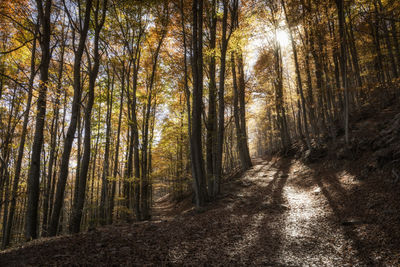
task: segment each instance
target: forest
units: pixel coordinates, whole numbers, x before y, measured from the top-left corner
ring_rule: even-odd
[[[0,241],[0,266],[85,265],[92,266],[169,265],[358,266],[395,266],[400,263],[400,101],[400,2],[395,0],[13,0],[1,0],[0,5]]]

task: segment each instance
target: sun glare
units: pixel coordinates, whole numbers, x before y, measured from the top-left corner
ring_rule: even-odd
[[[283,48],[288,46],[290,41],[290,40],[289,36],[287,32],[283,30],[278,30],[277,33],[277,39],[281,47],[283,47]]]

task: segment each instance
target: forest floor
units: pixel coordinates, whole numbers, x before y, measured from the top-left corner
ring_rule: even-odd
[[[169,202],[167,198],[156,202],[153,219],[147,222],[113,225],[78,234],[38,240],[0,253],[0,266],[87,265],[99,266],[134,265],[211,265],[316,266],[400,266],[400,185],[392,181],[390,171],[372,170],[366,175],[364,170],[374,157],[374,151],[365,151],[354,159],[334,159],[327,155],[319,161],[307,164],[297,158],[268,157],[253,160],[254,166],[242,175],[225,181],[220,197],[200,212],[194,210],[189,198],[177,204]],[[366,127],[364,120],[353,126],[353,132]],[[389,109],[387,116],[393,118],[394,111]],[[370,120],[367,124],[375,129],[374,120]],[[375,122],[382,121],[378,113]]]

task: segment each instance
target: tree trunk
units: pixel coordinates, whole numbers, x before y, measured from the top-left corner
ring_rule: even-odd
[[[216,29],[217,25],[216,4],[216,0],[212,0],[212,5],[211,16],[210,23],[211,21],[210,32],[210,50],[212,51],[212,55],[210,56],[209,69],[209,92],[208,115],[207,125],[206,148],[206,159],[207,175],[208,195],[211,197],[213,194],[213,190],[215,171],[215,152],[217,123],[216,119],[216,90],[217,92],[216,83],[216,57],[215,53],[216,45]]]
[[[226,59],[227,47],[228,49],[229,35],[227,38],[227,29],[228,25],[227,21],[228,17],[228,7],[229,3],[227,0],[223,0],[223,7],[222,30],[220,69],[219,78],[218,101],[218,118],[217,141],[216,148],[215,169],[214,186],[214,190],[213,195],[216,196],[220,191],[220,181],[222,177],[223,171],[222,169],[223,153],[225,118],[225,101],[224,97],[225,93],[225,79]]]
[[[194,0],[192,8],[193,15],[192,36],[192,62],[193,84],[193,94],[192,117],[191,142],[192,174],[193,178],[196,204],[197,208],[204,206],[207,200],[207,193],[205,177],[204,162],[202,148],[202,125],[201,121],[202,117],[203,103],[202,99],[203,95],[203,40],[203,0]]]
[[[287,13],[285,5],[284,0],[281,0],[281,2],[284,12],[289,31],[289,35],[292,47],[294,61],[295,65],[295,69],[297,86],[299,90],[301,102],[302,113],[304,125],[304,129],[306,142],[308,149],[311,150],[312,148],[311,146],[310,135],[308,127],[307,114],[305,104],[305,99],[304,95],[302,82],[300,69],[298,60],[297,49],[296,45],[294,41],[293,34],[291,27],[291,26]]]
[[[124,93],[125,79],[125,71],[123,66],[122,72],[121,83],[121,87],[120,106],[118,118],[117,135],[114,160],[113,169],[113,176],[111,192],[109,208],[108,223],[108,224],[112,224],[113,220],[114,209],[114,205],[116,190],[116,181],[118,173],[119,152],[120,148],[120,141],[121,127],[123,108]],[[124,66],[124,62],[121,64]]]
[[[57,139],[59,126],[58,125],[59,120],[60,98],[62,87],[62,81],[64,66],[64,58],[66,42],[65,43],[64,29],[62,29],[62,35],[61,40],[62,40],[60,60],[58,72],[57,88],[56,95],[56,100],[54,106],[54,116],[52,122],[51,130],[50,153],[49,158],[47,178],[47,182],[45,190],[43,203],[44,203],[43,209],[42,232],[42,236],[47,236],[48,224],[48,218],[51,213],[49,213],[49,206],[51,206],[50,199],[51,190],[53,182],[53,169],[56,165]]]
[[[41,34],[40,43],[42,55],[41,57],[40,76],[40,82],[39,93],[37,101],[37,112],[35,130],[34,139],[32,147],[31,161],[28,176],[28,182],[27,186],[28,194],[28,201],[26,213],[26,222],[25,237],[27,240],[36,239],[38,234],[37,232],[38,218],[38,206],[40,190],[39,186],[40,176],[40,161],[43,144],[43,133],[45,121],[46,109],[47,86],[49,75],[49,69],[51,54],[50,48],[51,26],[51,12],[52,0],[46,0],[45,2],[37,0],[38,15],[41,27]]]
[[[92,4],[92,0],[87,0],[86,5],[84,22],[82,30],[80,34],[79,44],[76,53],[75,51],[74,70],[74,79],[73,83],[74,89],[74,95],[72,105],[71,118],[68,130],[65,138],[63,154],[62,155],[56,194],[55,198],[54,207],[49,228],[49,235],[52,236],[56,235],[59,222],[60,214],[63,202],[65,188],[68,176],[70,155],[75,134],[80,106],[82,92],[81,85],[81,63],[84,50],[89,27],[90,15]]]
[[[110,164],[110,150],[111,126],[112,104],[112,97],[114,86],[114,77],[110,82],[110,71],[108,68],[107,73],[108,77],[107,88],[107,100],[106,104],[107,108],[106,117],[106,139],[103,165],[102,182],[101,200],[100,205],[100,224],[103,225],[107,223],[108,214],[108,210],[107,203],[109,201],[108,196],[109,198],[108,192],[109,188],[108,184]],[[112,88],[110,93],[110,83]]]
[[[336,3],[339,20],[339,31],[341,47],[340,64],[341,68],[342,80],[342,85],[344,89],[345,100],[344,107],[344,115],[345,141],[347,145],[349,142],[349,99],[347,81],[346,55],[346,44],[345,25],[344,4],[344,0],[336,0]]]
[[[247,151],[248,154],[248,150],[246,151],[246,148],[243,143],[242,128],[240,116],[239,103],[239,91],[236,72],[234,52],[231,52],[231,67],[232,71],[233,89],[233,110],[236,132],[236,138],[237,140],[236,144],[237,146],[237,150],[239,154],[239,158],[241,163],[242,169],[246,170],[252,165],[248,166],[248,161],[246,153]],[[246,143],[248,142],[245,139]]]
[[[11,238],[12,227],[16,208],[16,203],[18,195],[18,188],[24,151],[28,124],[29,120],[29,115],[31,107],[32,100],[32,96],[33,84],[36,74],[35,64],[36,54],[36,49],[38,29],[38,25],[37,23],[35,30],[32,48],[31,52],[31,56],[30,77],[28,87],[28,96],[25,110],[21,135],[20,143],[19,143],[17,159],[15,167],[15,174],[13,183],[12,188],[10,209],[8,221],[7,225],[3,225],[3,228],[6,227],[6,229],[3,235],[2,248],[5,249],[9,245]]]
[[[392,47],[390,40],[388,27],[385,18],[383,18],[382,21],[382,26],[384,34],[385,42],[386,40],[386,45],[388,52],[389,60],[391,64],[392,72],[392,73],[395,79],[399,77],[396,64],[394,55]],[[379,8],[379,16],[384,13],[382,2],[381,0],[378,0]]]
[[[246,88],[244,72],[243,56],[241,52],[240,52],[237,59],[238,63],[238,74],[239,86],[238,90],[239,106],[240,128],[240,139],[245,161],[245,165],[244,166],[245,170],[249,169],[252,165],[248,144],[246,118],[245,96]]]
[[[102,16],[99,21],[100,4],[100,0],[97,0],[96,7],[94,14],[95,19],[94,54],[94,64],[92,69],[90,70],[89,75],[88,100],[85,112],[85,126],[84,149],[84,153],[82,159],[79,182],[77,194],[76,201],[73,206],[73,208],[70,226],[70,232],[77,233],[80,231],[80,227],[86,192],[86,184],[90,161],[91,147],[91,120],[95,94],[94,95],[95,86],[100,64],[99,46],[100,32],[104,24],[105,20],[107,5],[107,0],[104,0],[102,10]],[[101,213],[100,216],[105,215]]]

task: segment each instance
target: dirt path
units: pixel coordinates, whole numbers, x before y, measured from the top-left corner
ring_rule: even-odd
[[[322,166],[307,166],[295,160],[287,159],[272,159],[268,161],[262,160],[254,160],[254,167],[241,177],[225,184],[220,199],[209,206],[205,212],[199,213],[189,210],[180,215],[173,216],[171,206],[162,202],[157,209],[157,216],[154,221],[127,225],[105,227],[92,232],[62,237],[31,243],[22,248],[8,251],[0,255],[0,266],[29,265],[67,265],[74,264],[104,266],[117,265],[197,265],[201,264],[216,265],[313,266],[396,266],[399,262],[398,247],[399,225],[385,224],[370,218],[373,211],[365,209],[370,203],[361,203],[359,197],[367,197],[371,192],[353,194],[355,190],[360,190],[361,186],[347,173],[335,173],[330,170],[321,170]]]
[[[254,168],[245,174],[240,182],[245,186],[237,195],[245,204],[259,206],[260,210],[249,216],[250,223],[232,249],[230,255],[240,263],[279,266],[297,266],[301,265],[330,266],[374,266],[383,265],[394,266],[398,265],[399,255],[391,247],[399,247],[393,241],[385,238],[385,226],[373,221],[362,209],[367,199],[362,199],[363,204],[348,198],[353,185],[357,188],[356,178],[344,172],[337,174],[331,171],[322,172],[319,165],[315,170],[298,161],[286,160],[266,162],[256,161]],[[352,206],[356,211],[349,210],[346,205]],[[394,256],[391,260],[389,254]]]
[[[256,219],[259,234],[254,233],[254,239],[259,239],[261,250],[263,241],[268,243],[269,234],[276,239],[275,254],[261,262],[273,265],[306,265],[329,266],[362,263],[362,259],[357,259],[356,250],[352,245],[352,240],[347,239],[339,218],[336,218],[328,202],[324,197],[319,186],[312,183],[306,188],[301,185],[306,181],[304,175],[307,171],[307,167],[296,161],[285,160],[280,166],[266,164],[258,175],[266,179],[256,179],[249,173],[243,180],[256,181],[258,187],[272,186],[272,194],[268,195],[262,204],[269,208],[257,214]],[[265,226],[269,227],[272,232],[264,232]],[[264,223],[258,222],[260,218],[264,219]]]
[[[304,181],[304,173],[307,167],[295,161],[285,160],[278,162],[274,161],[266,163],[258,161],[251,171],[246,173],[240,183],[245,186],[237,192],[238,204],[244,204],[243,208],[251,210],[253,205],[261,207],[251,215],[242,215],[251,222],[244,230],[241,237],[229,249],[231,257],[244,264],[255,264],[276,266],[281,265],[311,265],[326,266],[362,263],[362,259],[358,259],[355,254],[356,250],[352,245],[352,241],[347,239],[339,220],[335,216],[326,199],[322,196],[321,189],[316,185],[305,188],[301,185]]]

